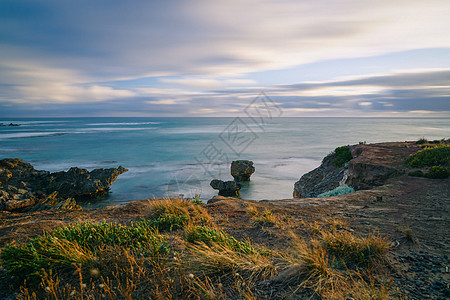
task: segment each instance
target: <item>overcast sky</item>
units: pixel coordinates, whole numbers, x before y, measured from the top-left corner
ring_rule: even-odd
[[[49,0],[33,1],[1,0],[0,5],[0,117],[79,116],[243,116],[243,109],[262,91],[276,103],[286,116],[450,117],[450,1],[446,0],[338,0],[334,1],[284,0],[233,0],[153,1],[79,0],[75,1]]]

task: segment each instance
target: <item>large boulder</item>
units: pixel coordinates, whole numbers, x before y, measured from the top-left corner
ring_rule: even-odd
[[[19,210],[71,209],[82,209],[75,201],[90,199],[104,195],[108,193],[110,186],[119,175],[128,170],[122,167],[106,169],[96,169],[90,172],[85,169],[73,168],[66,172],[61,172],[51,173],[47,171],[43,171],[35,170],[31,164],[23,162],[20,158],[0,160],[0,210],[6,210],[10,211]]]
[[[219,195],[227,197],[235,197],[239,196],[240,192],[241,185],[238,183],[234,181],[227,181],[225,182],[221,180],[215,179],[210,182],[210,186],[214,189],[219,190]]]
[[[248,181],[250,180],[250,176],[255,172],[255,167],[253,166],[253,162],[248,160],[236,160],[238,161],[233,161],[231,164],[231,175],[233,176],[234,180],[239,182]]]

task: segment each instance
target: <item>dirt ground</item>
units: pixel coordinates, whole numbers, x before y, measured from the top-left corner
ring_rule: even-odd
[[[392,242],[391,252],[393,284],[409,299],[450,299],[450,257],[449,241],[450,237],[450,179],[431,179],[411,177],[405,175],[391,180],[388,184],[371,190],[361,191],[345,195],[326,198],[295,199],[255,201],[219,197],[205,205],[216,223],[224,230],[239,239],[251,241],[282,252],[289,244],[289,237],[285,234],[288,228],[299,235],[306,234],[303,230],[302,222],[319,222],[334,218],[346,220],[355,233],[366,234],[374,231],[389,238]],[[28,213],[16,213],[0,212],[0,248],[9,243],[22,242],[59,226],[76,222],[93,221],[101,221],[126,223],[142,218],[149,214],[148,200],[141,200],[122,205],[91,210],[75,211],[47,211]],[[250,208],[262,212],[268,209],[276,216],[284,220],[285,226],[258,226],[251,221]]]

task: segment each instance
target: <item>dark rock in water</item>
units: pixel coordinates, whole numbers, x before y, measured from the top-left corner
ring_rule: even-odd
[[[12,126],[17,127],[22,125],[18,124],[11,123],[7,126]]]
[[[255,172],[255,167],[253,166],[253,162],[248,160],[236,160],[238,161],[233,161],[231,164],[231,174],[236,181],[240,182],[244,181],[248,181],[250,180],[250,176]]]
[[[219,195],[227,197],[235,197],[239,196],[240,192],[241,185],[238,183],[234,181],[227,181],[225,182],[221,180],[215,179],[210,182],[210,186],[214,189],[219,190]]]
[[[59,209],[82,209],[76,202],[78,200],[87,200],[107,194],[110,186],[119,175],[128,170],[122,167],[106,169],[96,169],[90,172],[85,169],[73,168],[66,172],[61,172],[51,173],[47,171],[43,171],[35,170],[31,164],[23,162],[21,159],[16,158],[14,159],[6,159],[0,160],[0,210],[32,210]]]

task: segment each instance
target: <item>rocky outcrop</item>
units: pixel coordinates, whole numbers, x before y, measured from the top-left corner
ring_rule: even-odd
[[[337,167],[333,164],[335,157],[334,155],[329,155],[323,160],[321,165],[317,168],[303,175],[294,185],[294,192],[293,194],[294,198],[311,198],[316,197],[320,194],[327,191],[331,190],[339,186],[345,174],[345,167]]]
[[[47,171],[43,171],[35,170],[31,164],[23,162],[21,159],[16,158],[14,159],[6,159],[0,160],[0,210],[6,210],[10,211],[19,210],[71,209],[81,209],[75,201],[90,199],[107,194],[110,186],[119,175],[128,170],[122,167],[106,169],[96,169],[90,172],[85,169],[73,168],[66,172],[61,172],[51,173]]]
[[[219,190],[219,194],[220,196],[231,197],[235,197],[239,196],[240,192],[241,185],[238,183],[234,181],[227,181],[225,182],[221,180],[215,179],[210,182],[210,186],[214,189]]]
[[[352,158],[348,163],[341,167],[338,167],[334,164],[335,154],[327,156],[319,167],[301,177],[294,185],[294,189],[293,196],[296,198],[315,197],[321,193],[334,189],[338,186],[346,184],[356,190],[364,190],[383,185],[389,179],[403,174],[404,160],[410,155],[417,152],[419,150],[414,142],[408,142],[402,143],[392,142],[394,143],[364,144],[350,146]]]
[[[231,164],[231,175],[233,176],[234,180],[239,182],[248,181],[250,180],[250,176],[255,172],[255,167],[253,166],[253,162],[248,160],[236,160],[238,161],[233,161]]]

